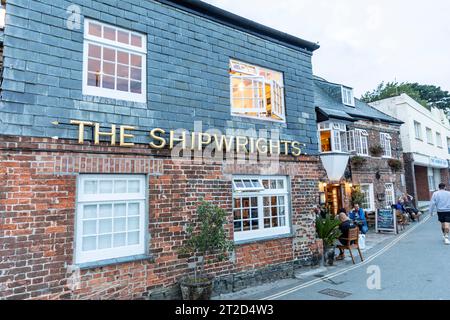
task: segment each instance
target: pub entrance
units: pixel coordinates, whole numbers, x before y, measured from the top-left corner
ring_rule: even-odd
[[[337,184],[328,184],[325,188],[326,204],[329,209],[331,214],[336,215],[338,214],[339,210],[339,209],[344,207],[344,202],[343,202],[345,190],[345,185]]]

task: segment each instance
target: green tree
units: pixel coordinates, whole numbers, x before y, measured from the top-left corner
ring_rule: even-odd
[[[448,91],[444,91],[439,87],[432,85],[422,85],[418,83],[414,83],[404,82],[400,83],[396,82],[381,82],[374,91],[369,91],[364,94],[361,99],[362,100],[368,103],[387,98],[397,96],[403,93],[408,94],[408,95],[426,108],[435,107],[442,109],[446,111],[450,111],[450,95]]]

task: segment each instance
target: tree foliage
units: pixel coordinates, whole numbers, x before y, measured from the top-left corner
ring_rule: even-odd
[[[403,83],[393,82],[383,82],[379,84],[375,90],[366,92],[361,99],[367,103],[397,96],[403,93],[408,94],[408,95],[426,108],[435,107],[446,111],[450,111],[450,95],[448,91],[444,91],[439,87],[432,85],[424,85],[417,83],[401,82]]]

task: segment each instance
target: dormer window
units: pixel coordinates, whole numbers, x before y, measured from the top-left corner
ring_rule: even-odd
[[[353,93],[353,89],[348,87],[343,87],[342,85],[342,101],[345,105],[354,107],[355,106],[355,102]]]

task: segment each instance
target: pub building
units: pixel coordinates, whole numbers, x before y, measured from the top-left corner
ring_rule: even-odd
[[[317,114],[317,125],[319,140],[320,159],[326,172],[320,179],[319,184],[321,203],[327,207],[335,216],[341,208],[345,208],[348,213],[352,209],[354,202],[359,202],[360,207],[367,213],[370,222],[374,221],[376,210],[380,209],[391,208],[406,191],[405,175],[403,159],[403,153],[400,135],[400,127],[403,122],[386,114],[355,98],[351,87],[327,81],[323,78],[315,77],[314,81],[315,103]]]
[[[196,209],[203,198],[229,212],[226,229],[235,246],[233,254],[225,261],[208,265],[207,272],[216,275],[215,294],[236,291],[258,283],[293,276],[295,268],[314,263],[318,245],[315,233],[313,207],[318,203],[320,168],[311,58],[318,45],[261,25],[199,1],[75,1],[47,0],[32,3],[12,0],[6,2],[6,25],[1,33],[3,67],[0,109],[0,299],[171,299],[180,297],[177,281],[192,270],[187,258],[178,253],[186,238],[186,226],[196,219]]]

